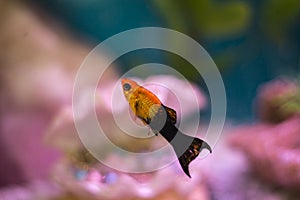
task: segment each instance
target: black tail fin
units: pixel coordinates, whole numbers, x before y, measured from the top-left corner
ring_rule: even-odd
[[[189,171],[189,164],[198,156],[202,149],[206,148],[207,149],[211,152],[213,151],[212,150],[208,143],[198,138],[193,137],[186,135],[181,132],[175,127],[173,119],[171,120],[170,121],[168,117],[166,123],[162,115],[157,115],[151,122],[149,125],[154,130],[159,130],[160,134],[172,145],[179,160],[181,166],[183,170],[186,174],[188,176],[191,178]]]
[[[163,137],[171,144],[177,156],[181,166],[186,175],[190,177],[191,178],[189,171],[189,164],[198,156],[202,149],[208,149],[211,154],[212,150],[208,143],[198,138],[189,136],[184,134],[177,129],[174,125],[170,123],[166,123],[162,130],[160,132]]]
[[[198,138],[194,138],[183,134],[179,132],[178,134],[182,134],[181,139],[185,139],[187,141],[182,141],[182,143],[190,142],[190,144],[186,150],[185,150],[183,154],[182,149],[182,145],[181,147],[180,143],[171,143],[175,151],[181,166],[186,175],[190,177],[191,178],[189,171],[189,164],[198,156],[202,149],[206,148],[207,149],[210,151],[211,154],[212,150],[208,143]]]

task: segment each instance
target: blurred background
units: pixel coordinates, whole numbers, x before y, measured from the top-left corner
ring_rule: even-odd
[[[300,186],[300,120],[299,116],[300,108],[299,75],[300,71],[300,1],[294,0],[225,0],[174,1],[114,0],[108,1],[50,0],[38,1],[32,0],[0,2],[0,45],[0,137],[0,199],[119,199],[119,195],[131,199],[235,199],[252,199],[257,198],[280,199],[298,199],[299,195],[297,190]],[[100,42],[120,32],[130,29],[149,26],[170,28],[186,34],[199,42],[211,56],[220,70],[225,85],[227,97],[227,121],[223,135],[213,154],[207,159],[199,160],[199,173],[194,180],[188,180],[178,175],[181,184],[177,184],[175,189],[166,188],[158,184],[169,171],[159,174],[126,175],[100,166],[95,167],[93,159],[81,146],[75,133],[72,117],[71,101],[73,84],[76,72],[86,56]],[[172,66],[200,88],[201,95],[209,99],[206,86],[202,79],[195,75],[193,68],[184,60],[173,54],[157,50],[144,50],[129,53],[119,58],[106,73],[103,82],[103,88],[99,88],[100,105],[106,106],[104,91],[109,91],[112,85],[121,75],[135,66],[151,62],[163,63]],[[202,117],[209,120],[209,101],[206,107],[200,107]],[[99,112],[99,120],[107,120],[110,110]],[[119,145],[130,148],[130,141],[125,139]],[[126,193],[123,188],[138,188]],[[99,62],[105,59],[105,54],[99,56]],[[141,190],[145,184],[149,184],[146,190]],[[139,151],[141,147],[136,147],[135,151]],[[194,194],[188,187],[193,188]]]

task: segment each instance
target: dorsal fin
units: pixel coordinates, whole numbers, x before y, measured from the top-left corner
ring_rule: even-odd
[[[175,110],[166,106],[164,106],[165,109],[167,113],[168,118],[171,120],[172,124],[176,124],[177,120],[177,115]]]

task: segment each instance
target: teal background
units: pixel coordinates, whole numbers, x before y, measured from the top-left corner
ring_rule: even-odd
[[[69,28],[72,32],[92,45],[96,45],[110,36],[132,28],[153,26],[164,27],[180,31],[194,38],[205,48],[215,61],[221,72],[225,84],[228,100],[228,118],[234,121],[251,121],[255,119],[255,112],[253,106],[259,85],[280,76],[285,76],[297,78],[299,73],[300,38],[300,3],[294,0],[280,1],[255,0],[251,1],[210,1],[206,0],[200,1],[172,1],[120,0],[101,1],[92,0],[82,1],[60,0],[46,0],[42,1],[28,1],[41,8],[43,12],[49,14]],[[193,76],[188,64],[167,53],[155,50],[146,50],[133,52],[118,59],[120,70],[124,72],[134,66],[150,62],[157,62],[180,67],[185,67],[186,75],[189,79],[197,83],[205,89],[205,85],[201,79]],[[203,115],[209,117],[209,110]]]

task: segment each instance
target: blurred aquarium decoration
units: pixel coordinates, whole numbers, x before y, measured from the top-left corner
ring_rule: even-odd
[[[0,200],[27,199],[67,200],[90,199],[112,200],[117,199],[208,199],[213,200],[238,199],[270,199],[275,200],[298,199],[300,195],[300,2],[296,0],[201,0],[195,1],[147,0],[46,0],[42,1],[30,0],[13,0],[0,2],[0,25],[1,31],[0,70]],[[127,173],[113,169],[99,162],[86,150],[77,134],[73,119],[72,100],[73,85],[77,71],[87,55],[98,44],[110,37],[123,31],[142,27],[162,27],[182,32],[197,41],[210,55],[216,64],[223,78],[227,97],[227,110],[226,121],[223,132],[212,153],[203,159],[197,159],[191,167],[192,179],[186,178],[176,163],[157,171],[145,173]],[[190,99],[186,98],[184,108],[188,111],[179,115],[180,119],[192,122],[195,116],[195,110],[200,110],[201,125],[197,134],[202,138],[210,120],[210,99],[207,87],[204,81],[195,71],[192,65],[182,58],[172,53],[154,49],[145,49],[130,52],[120,57],[108,68],[96,91],[95,98],[96,114],[99,121],[110,134],[106,136],[116,145],[127,151],[138,153],[152,151],[167,144],[159,137],[142,139],[123,134],[116,125],[112,116],[115,108],[121,117],[128,111],[128,105],[121,94],[118,105],[112,106],[110,99],[115,88],[116,83],[123,74],[137,66],[153,63],[172,66],[188,79],[194,85],[191,91],[180,79],[170,75],[156,67],[149,77],[147,70],[141,70],[134,75],[142,82],[165,82],[184,96],[189,92],[195,92],[200,103],[199,107],[191,106]],[[142,163],[120,154],[115,154],[101,141],[89,141],[98,145],[98,151],[105,154],[108,162],[118,165],[125,165],[132,169],[166,161],[172,158],[168,153],[146,160]],[[83,88],[80,100],[82,104],[82,120],[88,120],[92,111],[86,101],[90,88]],[[167,91],[157,91],[161,98],[176,108],[177,104]],[[105,62],[107,53],[117,51],[116,46],[111,46],[94,62]],[[134,127],[128,127],[133,134],[139,134]],[[194,127],[189,125],[184,127],[188,131]],[[176,43],[175,39],[169,38],[171,42]],[[124,117],[124,122],[132,119]]]

